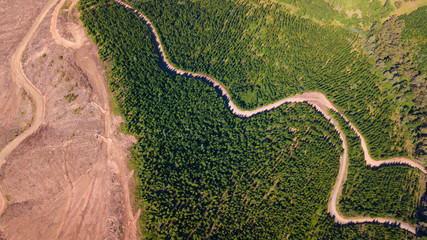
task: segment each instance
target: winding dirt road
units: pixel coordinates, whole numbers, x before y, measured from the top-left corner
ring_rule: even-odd
[[[27,78],[22,69],[21,59],[24,51],[28,43],[34,35],[37,29],[51,8],[55,5],[58,0],[49,0],[43,8],[28,32],[20,43],[12,57],[11,61],[12,79],[15,81],[17,85],[23,87],[33,102],[33,120],[30,127],[5,146],[0,152],[0,168],[5,163],[7,156],[27,138],[38,130],[43,121],[45,113],[45,109],[44,98],[42,94]],[[6,200],[0,190],[0,217],[6,208]]]
[[[329,109],[339,112],[332,102],[327,99],[325,95],[319,92],[307,92],[286,98],[251,111],[239,109],[232,100],[226,88],[216,80],[204,74],[185,71],[176,68],[167,58],[164,52],[158,33],[148,18],[128,4],[118,0],[113,1],[132,11],[146,24],[154,37],[161,58],[168,69],[175,74],[201,79],[208,82],[216,88],[220,90],[224,96],[228,99],[228,107],[232,113],[240,117],[248,117],[277,108],[283,104],[293,102],[298,103],[305,102],[309,104],[319,111],[324,117],[330,121],[338,132],[343,143],[344,152],[340,160],[340,165],[339,172],[336,183],[331,193],[330,200],[328,206],[328,210],[338,223],[344,224],[353,223],[370,223],[374,222],[395,224],[415,234],[417,230],[412,225],[395,219],[362,217],[354,218],[347,218],[341,215],[337,208],[338,200],[341,194],[343,185],[345,181],[349,164],[348,155],[348,148],[346,138],[344,134],[339,127],[338,123],[328,112]],[[401,157],[377,161],[371,157],[367,146],[366,141],[354,125],[350,123],[351,128],[354,130],[361,140],[361,143],[367,165],[373,167],[377,167],[390,164],[408,165],[421,171],[427,175],[427,171],[424,167],[410,159]],[[349,121],[341,114],[347,122]]]

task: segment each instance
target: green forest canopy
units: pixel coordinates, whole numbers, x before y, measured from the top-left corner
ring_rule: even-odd
[[[412,143],[416,141],[414,130],[396,120],[399,110],[396,106],[393,95],[388,94],[386,86],[382,83],[383,73],[374,67],[372,60],[360,48],[360,37],[351,31],[331,26],[323,26],[287,13],[286,9],[277,4],[257,1],[189,1],[167,0],[150,0],[141,2],[131,2],[136,8],[144,12],[158,30],[167,55],[178,68],[190,71],[206,73],[221,82],[227,87],[234,102],[242,108],[252,109],[304,91],[321,91],[355,124],[365,137],[374,158],[388,158],[394,156],[407,156],[414,152]]]

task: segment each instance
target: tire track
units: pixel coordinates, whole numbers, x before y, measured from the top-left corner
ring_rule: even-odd
[[[96,89],[99,90],[103,107],[100,106],[94,102],[91,103],[99,109],[104,116],[104,136],[102,137],[107,147],[107,164],[112,164],[114,158],[113,156],[117,157],[117,151],[114,147],[112,136],[114,135],[113,118],[110,107],[108,87],[104,78],[95,71],[96,67],[95,61],[88,56],[81,56],[80,57],[84,63],[84,67],[89,79],[92,81]],[[119,176],[123,189],[125,216],[124,239],[137,239],[137,220],[139,217],[139,211],[133,216],[130,197],[130,192],[128,184],[129,180],[124,173],[127,167],[126,162],[118,161],[119,169]],[[56,7],[51,20],[51,30],[52,36],[57,43],[65,47],[74,49],[78,49],[83,46],[85,42],[83,37],[82,30],[78,29],[73,29],[72,35],[76,38],[76,42],[72,42],[61,37],[57,28],[57,21],[60,10],[67,0],[62,0]],[[68,10],[71,12],[78,2],[78,0],[73,0]],[[87,211],[85,207],[83,215],[83,220]],[[91,187],[93,187],[96,177],[92,183]],[[79,230],[81,226],[81,220],[79,223]],[[64,218],[68,219],[68,213]]]
[[[66,157],[67,148],[70,141],[67,141],[67,142],[63,144],[64,149],[62,152],[63,167],[62,165],[63,175],[64,179],[67,184],[68,191],[67,192],[68,197],[66,205],[66,212],[62,219],[57,232],[55,239],[61,239],[63,232],[63,228],[65,225],[67,217],[70,213],[71,206],[73,195],[73,191],[74,187],[68,169]]]

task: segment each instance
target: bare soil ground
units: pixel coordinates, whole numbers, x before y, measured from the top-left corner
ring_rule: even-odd
[[[46,0],[39,1],[31,0],[0,0],[0,60],[0,87],[0,150],[11,140],[30,125],[32,114],[32,108],[30,100],[22,88],[11,81],[10,60],[13,53],[17,46],[28,30],[44,4]]]
[[[115,131],[122,120],[118,117],[111,115],[109,109],[109,98],[102,66],[98,59],[96,46],[84,35],[74,36],[75,30],[82,29],[81,25],[70,22],[76,19],[75,11],[70,11],[70,15],[56,23],[57,28],[71,41],[75,41],[74,37],[80,38],[82,46],[76,49],[64,47],[55,40],[51,31],[51,16],[54,11],[52,8],[26,47],[22,60],[23,68],[26,76],[42,94],[46,111],[40,128],[32,135],[24,140],[7,158],[0,170],[0,185],[7,207],[0,218],[0,238],[11,239],[133,239],[137,238],[128,185],[132,175],[127,166],[128,149],[132,144],[133,138]],[[18,0],[6,2],[11,6],[3,12],[12,16],[24,6],[32,6],[31,1]],[[25,33],[25,29],[20,36],[11,35],[9,42],[3,41],[1,47],[10,48],[9,58]],[[14,110],[19,104],[16,99],[22,95],[16,94],[7,96],[3,94],[0,102],[12,102],[7,107]],[[7,85],[11,92],[17,87],[8,80],[0,79],[0,88]],[[3,108],[0,112],[0,117],[9,121],[14,121]],[[1,24],[1,29],[12,29],[13,20]],[[38,8],[32,9],[35,17],[45,1]],[[24,27],[28,30],[32,23],[31,18]],[[12,47],[9,43],[13,38],[17,43]],[[4,129],[11,129],[10,125],[4,124]],[[3,70],[8,71],[7,66]]]

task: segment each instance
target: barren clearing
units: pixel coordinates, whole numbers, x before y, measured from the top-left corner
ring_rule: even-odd
[[[228,99],[228,107],[232,113],[240,117],[250,117],[257,114],[275,109],[285,103],[298,102],[306,102],[322,113],[324,117],[330,121],[338,132],[343,143],[344,153],[340,160],[340,168],[336,183],[332,191],[328,206],[328,210],[337,222],[344,224],[353,223],[366,223],[370,222],[389,223],[395,223],[401,227],[415,234],[416,230],[414,226],[404,222],[392,219],[363,217],[359,218],[347,218],[341,215],[337,208],[337,199],[339,199],[348,169],[348,147],[344,133],[340,129],[338,124],[327,111],[330,109],[340,113],[336,107],[327,99],[325,95],[319,92],[307,92],[283,99],[273,103],[251,111],[239,109],[233,102],[226,88],[220,83],[214,79],[204,74],[184,71],[176,68],[167,58],[164,52],[158,33],[148,18],[128,4],[118,0],[114,1],[137,14],[149,28],[154,38],[162,60],[170,71],[176,74],[201,79],[208,82],[214,87],[220,90],[224,96]],[[377,161],[371,158],[366,142],[364,138],[353,124],[350,124],[352,128],[360,138],[367,165],[373,167],[377,167],[388,164],[395,164],[408,165],[421,171],[426,174],[427,172],[425,168],[411,159],[403,157]],[[348,120],[341,114],[347,122]]]
[[[22,142],[29,136],[33,134],[40,126],[44,117],[44,108],[43,97],[39,90],[27,79],[23,71],[22,66],[20,61],[22,57],[24,51],[28,43],[35,33],[35,32],[43,19],[56,2],[56,0],[49,0],[46,4],[28,32],[17,48],[14,54],[13,54],[11,62],[12,76],[13,81],[17,84],[17,86],[23,87],[30,96],[34,104],[34,108],[33,121],[28,129],[21,134],[17,136],[14,140],[5,146],[0,152],[0,168],[4,163],[8,155]],[[0,210],[4,210],[6,206],[0,206]],[[0,202],[6,204],[6,200],[0,201]],[[5,198],[1,194],[0,198]],[[0,211],[0,215],[4,212]]]
[[[40,1],[24,0],[28,2],[23,4],[22,0],[13,1],[13,5],[10,0],[0,0],[0,59],[3,59],[0,63],[0,89],[3,89],[0,93],[0,102],[2,103],[0,107],[0,150],[17,135],[29,126],[31,122],[32,112],[31,100],[22,87],[17,86],[15,82],[11,80],[12,75],[10,65],[10,60],[16,48],[27,32],[43,6],[46,0]]]
[[[13,80],[19,85],[24,87],[34,103],[34,117],[31,126],[6,146],[0,153],[0,183],[2,187],[0,197],[0,238],[17,239],[137,239],[136,221],[132,213],[129,185],[133,174],[127,169],[127,159],[128,149],[134,140],[131,136],[126,136],[115,131],[122,120],[110,113],[109,98],[102,66],[98,59],[96,46],[85,36],[81,25],[68,22],[58,23],[58,12],[66,1],[62,0],[56,7],[51,19],[45,18],[59,0],[49,0],[12,56],[12,66]],[[57,26],[70,32],[76,42],[63,39],[57,31]],[[69,17],[73,14],[72,9],[78,1],[74,0],[69,9]]]

